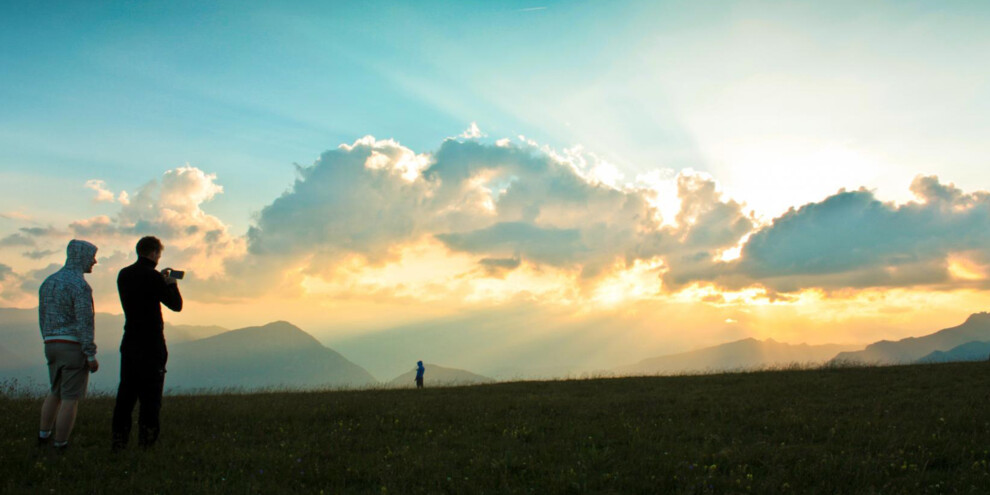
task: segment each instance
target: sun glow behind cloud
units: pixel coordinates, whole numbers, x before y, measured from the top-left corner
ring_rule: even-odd
[[[950,255],[948,259],[948,269],[953,278],[957,280],[968,281],[982,281],[987,279],[987,270],[986,266],[978,264],[964,256],[958,255]]]

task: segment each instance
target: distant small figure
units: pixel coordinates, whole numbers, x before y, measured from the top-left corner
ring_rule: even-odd
[[[68,447],[68,440],[76,418],[79,400],[85,396],[89,375],[99,370],[99,363],[96,358],[97,348],[94,342],[94,308],[91,288],[84,278],[84,274],[91,273],[96,261],[97,247],[89,242],[74,239],[69,242],[67,248],[67,258],[64,267],[44,280],[39,290],[39,324],[49,371],[50,391],[42,406],[38,444],[43,445],[50,443],[53,427],[55,431],[53,447],[60,451]]]
[[[422,361],[418,361],[417,366],[417,371],[415,379],[416,384],[417,388],[423,388],[425,368]]]

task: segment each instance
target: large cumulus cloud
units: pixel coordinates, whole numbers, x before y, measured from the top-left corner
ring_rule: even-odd
[[[881,201],[869,190],[841,191],[821,201],[790,210],[750,236],[736,261],[726,262],[705,259],[693,264],[674,265],[664,281],[675,287],[694,282],[711,282],[731,288],[760,284],[775,291],[788,292],[808,288],[834,289],[876,287],[937,286],[956,287],[967,284],[953,279],[952,259],[962,259],[975,269],[985,271],[990,263],[990,194],[984,192],[966,193],[951,184],[943,184],[934,176],[918,176],[910,187],[917,200],[900,205]]]
[[[298,167],[298,177],[286,192],[263,205],[245,235],[234,235],[222,220],[204,211],[203,206],[223,191],[215,176],[190,166],[174,169],[131,193],[113,193],[103,180],[88,183],[102,202],[113,204],[117,211],[73,222],[66,228],[31,226],[0,238],[0,249],[19,250],[26,259],[51,261],[71,236],[95,240],[103,257],[92,277],[112,289],[112,274],[133,257],[133,242],[142,235],[157,235],[166,242],[168,263],[188,269],[198,292],[208,298],[250,297],[273,292],[289,297],[319,285],[336,284],[332,293],[358,297],[351,288],[372,287],[374,293],[416,294],[419,289],[435,291],[449,281],[451,297],[476,298],[504,281],[509,290],[523,291],[536,276],[588,295],[605,286],[617,287],[634,272],[636,294],[673,293],[697,283],[732,290],[761,286],[772,294],[814,289],[929,286],[944,287],[983,286],[990,264],[990,195],[984,192],[969,193],[931,177],[918,177],[911,186],[917,200],[903,204],[884,202],[868,189],[845,191],[789,211],[762,225],[744,212],[744,204],[722,196],[714,178],[691,171],[668,175],[669,189],[642,181],[605,180],[598,172],[612,166],[579,150],[558,152],[527,141],[484,143],[474,133],[445,141],[436,150],[418,153],[394,141],[367,137],[325,152],[311,165]],[[2,282],[8,301],[14,284],[31,289],[46,268],[20,276],[7,267]],[[426,259],[436,267],[438,258],[450,261],[437,281],[405,266]],[[662,219],[661,208],[674,203],[680,206]],[[471,279],[486,287],[472,295]],[[360,279],[374,271],[374,281]]]
[[[586,172],[596,165],[583,162],[586,157],[567,157],[527,144],[485,144],[472,140],[446,140],[434,154],[417,154],[395,142],[368,137],[323,154],[313,165],[299,168],[299,176],[290,190],[262,209],[248,236],[250,253],[253,257],[285,260],[286,264],[304,259],[310,273],[321,273],[345,256],[358,255],[373,264],[390,260],[398,246],[426,237],[439,240],[450,250],[475,256],[481,273],[500,276],[524,262],[572,271],[582,280],[593,280],[614,267],[685,251],[714,252],[736,244],[753,226],[737,203],[721,199],[710,178],[682,175],[679,193],[685,210],[676,227],[665,226],[651,197],[657,193],[645,187],[607,185]]]
[[[17,232],[3,238],[0,247],[20,247],[21,255],[29,261],[16,272],[8,267],[0,298],[5,301],[36,301],[36,293],[41,281],[62,265],[67,240],[74,238],[84,239],[98,245],[97,258],[99,262],[88,279],[97,298],[112,302],[116,297],[115,279],[118,270],[135,259],[134,246],[138,238],[145,235],[155,235],[162,239],[166,247],[164,261],[170,265],[186,269],[190,279],[184,283],[208,285],[211,280],[226,280],[225,268],[228,262],[243,255],[246,240],[231,233],[228,226],[219,218],[204,211],[202,205],[224,191],[214,176],[190,165],[167,171],[158,179],[149,181],[132,194],[123,191],[111,198],[105,182],[101,180],[89,180],[84,186],[97,191],[96,201],[113,204],[116,211],[74,221],[64,228],[33,226],[19,228]]]
[[[73,222],[68,227],[73,236],[88,239],[131,252],[138,237],[152,234],[164,240],[169,262],[188,268],[192,277],[201,279],[223,276],[224,261],[243,253],[244,241],[230,232],[228,227],[221,219],[204,211],[202,205],[224,191],[214,176],[190,165],[167,171],[160,179],[148,182],[132,195],[120,193],[120,209],[114,216],[102,215]],[[89,181],[87,188],[95,182],[104,190],[104,181]]]

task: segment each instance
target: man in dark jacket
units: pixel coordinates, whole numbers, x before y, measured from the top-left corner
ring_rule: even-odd
[[[182,298],[175,279],[170,276],[171,269],[157,271],[156,267],[164,248],[160,240],[149,236],[139,240],[136,247],[138,259],[135,263],[121,270],[117,280],[118,290],[125,317],[124,333],[121,344],[120,382],[113,414],[112,427],[114,449],[122,449],[128,444],[132,421],[132,412],[136,402],[140,402],[138,425],[139,429],[138,442],[141,447],[150,447],[156,442],[160,431],[159,415],[168,355],[164,337],[161,304],[176,312],[182,310]]]

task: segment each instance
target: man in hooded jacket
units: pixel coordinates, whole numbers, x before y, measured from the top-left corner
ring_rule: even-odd
[[[89,242],[71,239],[67,247],[67,257],[64,267],[45,279],[39,290],[39,324],[49,371],[50,389],[42,408],[38,441],[39,445],[47,444],[51,440],[53,426],[55,430],[53,446],[61,451],[68,447],[68,439],[75,422],[79,400],[85,395],[89,373],[98,371],[99,365],[96,354],[94,319],[94,308],[91,288],[84,278],[84,273],[91,273],[96,261],[97,247]]]

